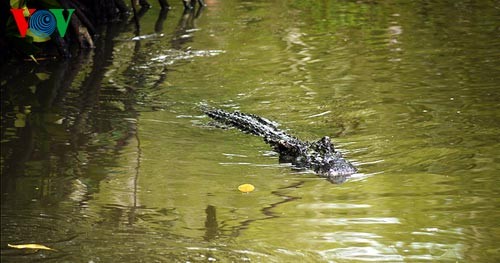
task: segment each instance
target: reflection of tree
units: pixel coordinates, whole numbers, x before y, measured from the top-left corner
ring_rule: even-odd
[[[138,129],[135,125],[133,136],[136,142],[136,152],[135,165],[133,175],[133,181],[131,185],[133,189],[132,194],[132,202],[128,217],[129,224],[134,224],[136,217],[136,210],[140,204],[137,196],[138,192],[138,181],[140,172],[142,153],[140,138]],[[136,64],[146,64],[147,58],[141,55],[141,41],[135,41],[134,52],[132,56],[132,60],[135,63],[130,63],[129,67],[123,72],[129,76],[140,76],[143,74]],[[163,24],[167,17],[168,9],[162,8],[155,24],[155,34],[160,34],[163,29]],[[166,68],[164,68],[157,80],[152,86],[151,89],[157,89],[166,79]],[[146,12],[147,8],[143,5],[140,11],[136,14],[134,19],[140,19]],[[136,78],[135,81],[128,84],[131,90],[140,85],[141,78]],[[140,27],[136,26],[136,36],[140,36]]]
[[[123,119],[134,119],[138,116],[134,106],[138,98],[136,89],[130,87],[125,90],[118,90],[106,86],[106,75],[112,65],[117,36],[129,29],[129,23],[123,21],[107,25],[91,59],[87,54],[83,54],[69,61],[58,63],[47,63],[37,70],[51,72],[49,79],[38,83],[34,88],[26,88],[26,78],[10,77],[2,88],[2,124],[1,129],[2,141],[2,173],[10,176],[2,176],[2,193],[14,188],[18,177],[27,172],[24,163],[36,161],[42,163],[43,169],[40,174],[59,177],[63,175],[70,177],[77,177],[83,175],[85,171],[108,163],[132,138],[138,138],[136,123],[132,121],[124,122]],[[14,136],[8,136],[7,132],[12,126],[12,117],[7,117],[16,110],[26,115],[23,127],[17,128]],[[162,31],[162,25],[166,18],[166,12],[162,11],[156,24],[156,32]],[[106,174],[100,173],[101,175],[87,182],[91,190]],[[137,60],[140,55],[140,41],[135,41],[136,46],[131,61]],[[46,198],[57,194],[55,189],[47,186]],[[24,107],[15,105],[29,105],[29,113],[25,114]],[[163,74],[156,85],[166,80]],[[43,180],[49,183],[54,180]],[[37,81],[35,76],[31,82]]]
[[[304,181],[300,181],[271,192],[271,194],[280,198],[281,200],[270,204],[260,210],[265,217],[245,220],[232,227],[223,227],[227,223],[223,221],[219,223],[217,219],[216,212],[217,208],[209,204],[205,210],[206,215],[204,240],[209,241],[213,241],[219,239],[232,239],[240,235],[240,232],[249,228],[251,224],[260,221],[273,219],[281,217],[273,211],[281,205],[300,199],[300,197],[291,196],[282,193],[282,190],[298,188],[304,184]]]
[[[217,238],[219,234],[219,226],[217,221],[216,212],[216,207],[211,205],[208,205],[205,211],[206,215],[205,228],[205,234],[204,238],[206,241],[210,241]]]
[[[174,36],[172,39],[172,48],[180,50],[186,44],[193,41],[193,36],[192,31],[196,29],[196,25],[195,23],[197,18],[201,15],[204,6],[201,6],[197,9],[185,9],[183,14],[181,18],[178,23]]]
[[[295,200],[300,199],[300,197],[291,196],[281,193],[281,190],[288,189],[292,189],[297,188],[304,184],[304,181],[300,181],[293,184],[281,188],[271,192],[274,195],[282,199],[283,200],[273,203],[268,206],[261,209],[261,210],[265,217],[256,219],[252,219],[244,221],[237,227],[232,230],[234,236],[238,236],[240,231],[246,229],[251,224],[257,221],[266,220],[281,217],[272,211],[279,206],[286,203],[291,202]]]

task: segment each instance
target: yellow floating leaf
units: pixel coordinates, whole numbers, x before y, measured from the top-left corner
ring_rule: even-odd
[[[251,184],[243,184],[238,186],[238,190],[244,193],[248,193],[253,191],[256,188]]]
[[[43,245],[35,244],[26,244],[14,245],[8,244],[8,247],[19,249],[33,249],[52,250],[56,250],[51,248],[50,248]]]

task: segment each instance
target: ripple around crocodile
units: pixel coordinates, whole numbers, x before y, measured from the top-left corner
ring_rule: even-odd
[[[259,136],[278,153],[280,162],[284,162],[291,163],[297,168],[314,170],[320,177],[327,178],[330,182],[337,183],[342,183],[351,175],[358,171],[348,160],[344,159],[341,153],[335,150],[330,138],[326,136],[317,141],[313,142],[302,141],[294,136],[288,134],[284,131],[277,128],[277,124],[260,116],[238,112],[229,112],[219,109],[205,107],[203,110],[206,115],[215,120],[221,123],[238,129],[244,132]]]

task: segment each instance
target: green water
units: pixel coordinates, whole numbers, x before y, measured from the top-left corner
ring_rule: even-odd
[[[123,21],[103,28],[96,49],[65,62],[49,62],[3,66],[1,77],[1,262],[498,262],[500,258],[500,157],[500,4],[496,1],[206,1],[208,6],[198,17],[182,14],[182,3],[171,1],[174,7],[163,21],[158,9],[149,10],[141,19],[140,40],[135,40],[134,26]],[[310,172],[296,171],[279,161],[262,139],[232,130],[212,129],[198,107],[200,103],[262,115],[280,123],[282,127],[303,140],[313,140],[329,134],[337,147],[361,171],[342,185],[332,184]],[[30,251],[7,248],[7,244],[41,243],[57,251]],[[244,183],[255,184],[255,192],[241,194],[236,187]]]

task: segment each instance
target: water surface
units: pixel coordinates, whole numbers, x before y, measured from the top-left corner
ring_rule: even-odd
[[[141,19],[141,30],[137,35],[132,24],[122,21],[103,28],[96,49],[67,61],[47,62],[41,65],[12,65],[2,69],[1,170],[1,262],[325,262],[496,262],[500,260],[499,164],[500,92],[500,42],[499,37],[500,5],[494,1],[412,1],[206,1],[209,6],[199,14],[183,14],[180,0],[167,15],[152,8]],[[307,141],[330,135],[338,149],[361,170],[344,184],[334,185],[310,172],[297,171],[278,163],[278,158],[261,139],[232,130],[212,129],[198,107],[200,103],[262,115],[280,123],[282,128]],[[41,243],[58,251],[25,251],[6,248],[7,244]],[[254,193],[242,194],[236,188],[246,182],[256,186]]]

